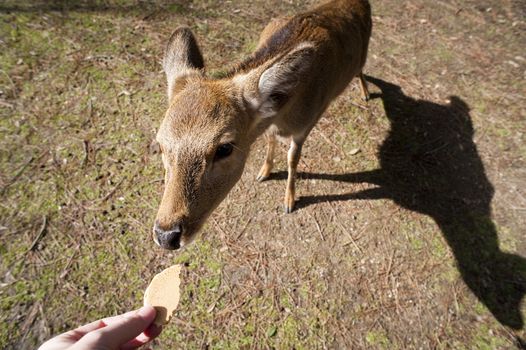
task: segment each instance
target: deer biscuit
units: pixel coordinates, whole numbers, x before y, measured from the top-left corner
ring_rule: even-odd
[[[156,309],[157,313],[154,323],[159,326],[166,324],[170,321],[172,315],[176,309],[180,299],[180,280],[179,276],[181,269],[181,265],[174,265],[155,275],[150,284],[147,288],[144,295],[144,305],[148,305],[153,307]]]

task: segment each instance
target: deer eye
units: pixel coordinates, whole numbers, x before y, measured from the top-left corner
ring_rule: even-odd
[[[217,160],[219,160],[227,157],[230,156],[233,150],[234,146],[232,143],[228,143],[219,146],[216,151],[214,159]]]

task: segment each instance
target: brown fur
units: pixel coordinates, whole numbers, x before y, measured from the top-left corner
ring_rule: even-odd
[[[370,7],[367,0],[334,0],[325,2],[316,8],[289,18],[274,20],[264,29],[255,52],[231,70],[224,79],[212,80],[204,76],[203,61],[195,39],[188,28],[178,28],[170,38],[163,63],[168,82],[169,107],[158,133],[157,139],[163,151],[163,162],[166,169],[164,195],[158,212],[154,233],[156,241],[166,248],[175,249],[191,241],[206,219],[240,178],[251,145],[264,131],[268,142],[267,157],[257,179],[262,180],[268,177],[272,168],[276,136],[288,137],[291,142],[288,158],[288,177],[284,208],[289,212],[293,210],[295,195],[294,180],[303,142],[331,101],[343,91],[353,77],[359,77],[363,98],[368,97],[362,70],[366,60],[368,43],[371,32],[371,18]]]
[[[320,44],[329,44],[327,50],[331,48],[337,50],[343,48],[351,49],[355,45],[366,44],[358,57],[364,66],[366,57],[368,40],[371,34],[372,25],[369,4],[365,1],[358,1],[338,0],[329,2],[307,12],[299,14],[291,18],[285,18],[274,20],[265,28],[261,34],[258,47],[254,53],[228,73],[229,76],[258,67],[277,55],[289,51],[300,42],[314,42]],[[354,57],[357,53],[354,49],[353,52],[345,52],[349,56]],[[354,40],[356,44],[350,44],[349,39]]]

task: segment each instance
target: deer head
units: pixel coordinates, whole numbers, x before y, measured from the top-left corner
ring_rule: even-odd
[[[177,249],[191,242],[212,212],[226,196],[240,178],[252,143],[270,124],[273,118],[285,108],[308,65],[313,49],[307,44],[300,45],[283,56],[244,72],[238,72],[225,79],[214,80],[205,77],[203,59],[194,36],[188,28],[178,28],[172,35],[166,48],[163,65],[167,80],[169,106],[156,137],[161,149],[165,171],[164,192],[154,226],[154,241],[165,249]]]

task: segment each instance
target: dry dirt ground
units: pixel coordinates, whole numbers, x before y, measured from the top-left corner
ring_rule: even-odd
[[[263,158],[264,142],[257,141],[240,182],[211,218],[198,242],[177,255],[156,248],[150,233],[162,189],[162,162],[151,143],[166,106],[164,77],[159,63],[165,41],[176,25],[189,24],[200,40],[210,75],[219,74],[253,49],[260,31],[270,18],[295,13],[309,5],[301,1],[140,1],[136,0],[32,1],[0,1],[0,348],[26,349],[78,324],[141,306],[143,291],[154,273],[174,263],[185,263],[182,301],[174,320],[155,343],[154,349],[326,349],[512,349],[525,347],[526,235],[526,4],[520,0],[372,0],[374,28],[366,72],[374,99],[362,102],[355,82],[335,101],[307,140],[300,165],[298,210],[286,216],[282,211],[286,146],[280,148],[275,175],[263,184],[254,181]]]

